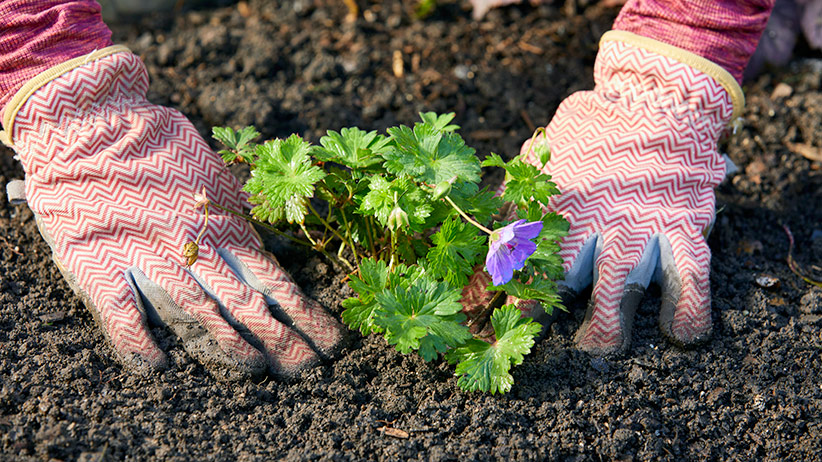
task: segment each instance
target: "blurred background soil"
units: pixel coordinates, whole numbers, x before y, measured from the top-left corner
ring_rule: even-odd
[[[657,327],[659,288],[652,287],[638,311],[631,348],[624,354],[599,358],[575,351],[571,339],[583,316],[586,293],[561,315],[515,373],[515,388],[505,397],[460,392],[450,366],[399,355],[380,338],[355,335],[339,359],[287,383],[274,381],[222,383],[209,376],[162,327],[153,331],[173,363],[168,370],[149,377],[132,376],[117,363],[89,314],[61,278],[26,206],[11,206],[0,191],[0,459],[6,460],[567,460],[815,460],[822,457],[822,290],[803,281],[787,267],[787,225],[796,239],[794,258],[806,270],[822,265],[822,59],[802,47],[785,67],[767,70],[745,86],[748,103],[742,127],[720,146],[740,169],[718,189],[718,220],[711,236],[714,336],[705,344],[686,350],[664,341]],[[283,137],[295,132],[315,142],[328,130],[351,126],[381,130],[398,123],[413,124],[419,111],[453,112],[467,142],[483,156],[492,151],[511,158],[536,127],[545,125],[565,95],[592,87],[592,68],[600,35],[609,29],[618,9],[583,0],[504,7],[475,22],[466,0],[442,0],[427,19],[415,18],[414,2],[357,0],[361,10],[356,22],[347,22],[344,3],[330,0],[254,1],[190,7],[112,26],[116,42],[126,44],[146,62],[152,81],[149,99],[186,113],[208,140],[212,125],[255,126],[267,137]],[[339,316],[341,300],[352,294],[336,271],[320,258],[271,240],[270,246],[307,292]],[[24,176],[10,150],[0,152],[0,183]],[[394,427],[408,433],[407,440],[390,436],[379,427]],[[498,185],[500,173],[488,171],[486,182]]]

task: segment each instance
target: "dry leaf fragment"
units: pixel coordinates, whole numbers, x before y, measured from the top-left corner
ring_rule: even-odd
[[[762,275],[756,276],[755,281],[758,286],[765,289],[776,289],[779,287],[780,283],[779,279],[775,277],[768,275]]]
[[[377,430],[384,433],[385,435],[400,439],[409,439],[409,433],[403,430],[397,428],[386,426],[381,426]]]

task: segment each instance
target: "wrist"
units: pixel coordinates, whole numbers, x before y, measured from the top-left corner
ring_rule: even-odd
[[[130,53],[127,47],[120,45],[113,45],[60,63],[44,70],[21,84],[18,90],[9,99],[2,112],[2,123],[4,130],[0,132],[0,142],[10,147],[14,148],[14,123],[18,112],[33,94],[45,85],[72,70],[78,67],[116,53],[125,52]]]

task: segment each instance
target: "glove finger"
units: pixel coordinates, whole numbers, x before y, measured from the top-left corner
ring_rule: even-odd
[[[273,373],[286,376],[290,376],[317,363],[320,359],[315,352],[299,334],[274,318],[262,294],[244,283],[234,274],[229,266],[214,250],[204,245],[200,250],[200,256],[191,267],[191,271],[208,293],[220,303],[228,320],[247,329],[253,340],[252,345],[256,344],[266,353]]]
[[[647,251],[649,239],[638,235],[627,238],[614,238],[607,244],[600,244],[604,239],[597,238],[595,272],[593,276],[593,293],[582,324],[577,333],[575,340],[581,350],[597,355],[603,355],[625,350],[629,345],[634,316],[649,281],[653,273],[657,255],[653,250],[657,246],[651,246],[651,251]]]
[[[710,336],[712,326],[710,304],[710,251],[704,238],[700,235],[688,236],[680,234],[672,234],[669,239],[660,240],[661,273],[660,277],[663,295],[660,316],[660,328],[664,334],[676,343],[683,345],[693,344]]]
[[[52,259],[68,284],[78,297],[82,300],[115,351],[118,360],[128,368],[143,375],[162,368],[166,365],[167,358],[151,336],[144,314],[139,308],[137,297],[120,274],[113,274],[102,269],[108,265],[101,265],[98,260],[96,265],[88,264],[87,275],[92,284],[90,290],[85,290],[73,273],[66,268],[54,253]],[[36,221],[46,241],[53,247],[53,242],[38,217]]]
[[[344,330],[341,324],[333,317],[317,302],[305,296],[287,273],[281,268],[272,255],[247,247],[230,246],[218,250],[218,254],[228,263],[243,282],[263,294],[269,304],[277,305],[287,317],[287,324],[302,334],[311,345],[324,355],[332,356],[342,343]]]
[[[146,303],[149,315],[154,314],[180,338],[186,351],[194,357],[215,376],[233,380],[263,373],[267,365],[264,355],[251,345],[221,316],[217,303],[207,295],[191,275],[176,263],[165,261],[158,257],[145,259],[142,265],[144,270],[133,267],[126,270],[126,275],[132,282],[136,292],[140,293]]]

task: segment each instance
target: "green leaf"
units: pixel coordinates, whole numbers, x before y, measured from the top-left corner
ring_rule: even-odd
[[[425,113],[419,113],[421,119],[423,123],[431,125],[438,131],[451,132],[458,130],[460,127],[457,125],[449,123],[455,118],[455,113],[450,113],[438,115],[434,112],[429,112]]]
[[[445,221],[439,231],[430,237],[433,246],[427,253],[428,267],[433,277],[438,278],[443,278],[454,287],[461,288],[468,284],[468,278],[473,272],[473,268],[480,259],[476,258],[484,252],[485,237],[478,235],[478,231],[474,226],[464,223],[456,217],[449,217]]]
[[[320,139],[321,147],[316,145],[313,149],[314,156],[319,160],[335,162],[356,170],[363,170],[382,161],[381,155],[387,150],[387,146],[390,140],[374,131],[368,132],[355,128],[344,128],[339,132],[329,130],[327,135]]]
[[[387,130],[393,139],[393,148],[383,155],[386,169],[391,173],[398,176],[409,176],[420,182],[431,185],[454,179],[459,182],[479,183],[480,165],[473,148],[466,146],[462,138],[457,133],[440,131],[435,124],[428,123],[417,123],[413,130],[406,126],[392,127]]]
[[[554,212],[549,212],[542,217],[543,227],[535,242],[537,242],[537,250],[527,259],[527,264],[534,266],[537,274],[545,275],[554,280],[562,278],[564,273],[562,266],[563,262],[559,254],[560,249],[559,244],[562,238],[566,235],[569,228],[569,223],[561,216]]]
[[[461,311],[462,307],[460,303],[461,292],[451,287],[446,283],[433,281],[428,275],[422,275],[409,286],[402,284],[384,291],[376,295],[376,299],[379,304],[374,322],[385,330],[385,339],[401,353],[405,354],[417,349],[426,361],[433,359],[438,352],[443,352],[449,347],[456,347],[472,337],[468,328],[460,324],[465,318]]]
[[[507,305],[495,310],[491,318],[497,340],[493,345],[480,340],[472,339],[462,346],[449,351],[445,356],[450,363],[458,363],[455,373],[459,378],[457,384],[463,389],[469,391],[477,390],[504,393],[509,392],[513,384],[513,377],[509,372],[512,366],[521,364],[525,355],[529,353],[534,344],[534,340],[541,330],[541,326],[530,318],[522,318],[520,312],[515,305]]]
[[[389,274],[388,279],[388,287],[406,289],[417,282],[420,279],[425,277],[425,272],[423,268],[417,265],[397,264]]]
[[[408,178],[399,178],[389,182],[385,177],[379,175],[375,175],[370,178],[369,191],[362,198],[359,209],[360,213],[374,215],[383,227],[388,226],[391,213],[397,206],[407,215],[411,229],[415,231],[422,231],[423,225],[433,209],[428,199],[427,194]]]
[[[517,157],[505,165],[507,176],[507,181],[503,197],[507,201],[514,202],[524,209],[533,200],[539,201],[541,205],[546,206],[550,197],[559,193],[555,183],[551,182],[551,177],[541,172],[536,166],[522,161]]]
[[[504,160],[497,154],[492,152],[482,161],[481,166],[484,167],[496,167],[505,168],[506,164]]]
[[[485,223],[489,221],[492,214],[497,214],[504,203],[502,198],[486,188],[480,190],[476,184],[470,183],[462,183],[453,187],[449,196],[460,208],[480,222]]]
[[[522,273],[524,281],[515,277],[507,283],[501,286],[494,286],[487,288],[492,291],[502,290],[508,295],[524,300],[534,300],[542,303],[544,309],[547,314],[551,314],[553,309],[557,307],[564,310],[565,309],[557,292],[556,282],[554,280],[535,273],[533,267],[530,269],[526,266]]]
[[[238,132],[229,127],[212,127],[212,135],[214,139],[226,146],[229,150],[222,150],[218,152],[225,163],[244,162],[250,164],[254,162],[254,152],[256,145],[249,143],[260,135],[253,126],[246,126]]]
[[[362,259],[360,266],[360,275],[351,275],[348,283],[349,287],[357,293],[358,297],[345,299],[342,304],[347,309],[342,312],[342,321],[351,328],[360,331],[362,335],[367,335],[373,332],[382,332],[381,328],[374,323],[374,314],[377,307],[375,296],[384,290],[388,281],[388,271],[385,261],[377,261],[372,258]]]
[[[293,135],[285,140],[277,139],[257,146],[255,167],[251,172],[251,177],[246,183],[243,189],[253,195],[265,196],[257,200],[258,204],[266,203],[258,213],[264,212],[276,220],[286,219],[290,223],[302,223],[307,213],[307,200],[313,196],[315,184],[326,176],[325,172],[317,166],[313,165],[309,156],[310,145],[297,135]]]

